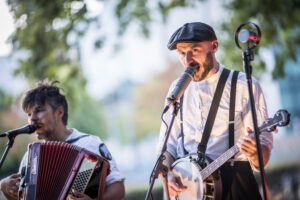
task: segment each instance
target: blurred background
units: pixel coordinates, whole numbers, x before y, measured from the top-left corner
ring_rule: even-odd
[[[99,136],[107,145],[116,160],[120,170],[126,177],[126,199],[144,199],[148,186],[149,177],[156,159],[156,147],[160,125],[160,116],[168,89],[172,81],[181,75],[183,70],[178,60],[176,51],[168,51],[166,45],[171,34],[186,22],[202,21],[214,27],[220,44],[217,59],[228,68],[242,70],[242,53],[234,44],[234,34],[237,27],[243,22],[250,21],[259,25],[262,32],[262,40],[255,52],[255,60],[253,64],[253,74],[260,82],[266,98],[269,114],[272,117],[278,109],[286,109],[292,114],[290,128],[279,128],[279,133],[274,136],[274,147],[269,165],[266,170],[270,199],[300,199],[300,106],[298,102],[300,95],[300,0],[226,0],[222,1],[212,0],[91,0],[0,0],[0,133],[20,127],[27,123],[27,117],[21,109],[20,100],[26,90],[35,86],[38,81],[46,79],[59,80],[70,105],[69,126]],[[10,151],[0,172],[0,179],[17,171],[21,159],[29,143],[37,141],[34,135],[21,135],[16,138],[14,146]],[[162,199],[161,181],[157,179],[153,193],[156,199]],[[7,142],[7,138],[0,138],[0,153],[3,153]],[[259,174],[256,174],[259,182]]]

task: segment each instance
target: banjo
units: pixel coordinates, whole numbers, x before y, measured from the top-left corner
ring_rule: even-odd
[[[218,168],[220,167],[237,153],[241,150],[237,145],[234,145],[215,160],[213,162],[207,157],[204,158],[204,167],[200,165],[198,154],[189,154],[182,158],[175,161],[172,165],[171,170],[176,176],[180,177],[182,184],[188,188],[185,191],[180,193],[175,199],[186,200],[193,199],[210,200],[217,199],[221,199],[222,191],[221,177],[219,173]],[[290,120],[290,114],[285,110],[278,110],[273,118],[267,119],[259,129],[259,132],[271,132],[275,130],[277,126],[281,126],[280,127],[288,125]]]

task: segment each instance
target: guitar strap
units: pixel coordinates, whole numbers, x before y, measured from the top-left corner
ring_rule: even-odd
[[[104,143],[101,143],[98,148],[99,148],[99,152],[101,156],[102,156],[108,160],[112,160],[112,157],[108,149]],[[85,134],[80,136],[79,136],[75,138],[68,140],[65,141],[65,143],[72,144],[76,142],[82,138],[89,136],[91,135]]]
[[[200,153],[204,154],[206,150],[207,144],[214,122],[219,105],[220,101],[224,88],[226,82],[230,72],[231,71],[225,68],[224,69],[221,75],[217,85],[216,91],[214,95],[211,107],[208,116],[205,126],[203,134],[202,139],[198,146],[198,153]],[[233,146],[234,142],[234,117],[235,105],[236,87],[237,79],[239,71],[234,71],[232,77],[231,89],[230,93],[230,97],[229,126],[229,147]],[[183,104],[184,94],[183,94],[180,99],[180,106],[181,104],[180,113],[180,124],[181,128],[182,144],[184,152],[185,155],[189,154],[188,153],[184,146],[184,141],[183,120]]]

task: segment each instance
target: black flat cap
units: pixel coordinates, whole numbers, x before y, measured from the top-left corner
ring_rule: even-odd
[[[167,45],[168,49],[172,50],[176,49],[176,44],[181,42],[188,43],[194,43],[206,41],[210,41],[217,40],[217,38],[214,31],[212,27],[204,23],[198,22],[195,22],[191,23],[187,23],[185,24],[177,30],[175,32],[171,37]]]

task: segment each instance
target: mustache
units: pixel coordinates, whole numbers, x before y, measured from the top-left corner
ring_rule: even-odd
[[[40,122],[36,122],[31,125],[33,125],[37,128],[40,128],[43,124]]]

